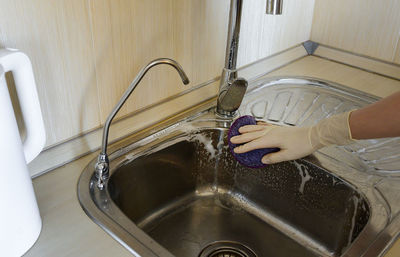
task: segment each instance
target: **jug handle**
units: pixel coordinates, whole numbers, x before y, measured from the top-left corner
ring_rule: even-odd
[[[2,76],[1,71],[6,72],[11,71],[13,75],[17,94],[26,130],[26,137],[23,143],[23,149],[26,162],[29,163],[40,153],[44,146],[46,138],[42,115],[34,77],[31,63],[27,55],[17,50],[6,48],[8,49],[0,49],[0,76]]]

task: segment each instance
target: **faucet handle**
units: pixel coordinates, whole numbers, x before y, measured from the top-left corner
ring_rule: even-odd
[[[217,113],[231,117],[233,117],[239,108],[247,89],[248,83],[244,78],[238,78],[232,81],[228,81],[219,94],[217,108]]]

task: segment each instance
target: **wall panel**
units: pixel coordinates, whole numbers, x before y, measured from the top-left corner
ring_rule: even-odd
[[[98,100],[96,92],[96,82],[87,2],[78,0],[51,1],[47,0],[28,1],[20,0],[10,1],[0,0],[0,47],[6,47],[17,48],[26,53],[31,59],[36,80],[47,134],[47,145],[51,145],[99,125],[100,117],[98,110]]]
[[[396,0],[383,0],[379,1],[371,0],[334,0],[315,0],[315,7],[311,39],[319,43],[353,52],[354,53],[365,55],[387,61],[400,63],[398,45],[400,34],[400,1]]]
[[[102,122],[141,68],[153,59],[161,57],[168,57],[177,60],[188,74],[191,81],[189,87],[219,76],[221,71],[224,55],[224,49],[227,27],[227,1],[148,0],[150,1],[132,0],[113,1],[109,0],[94,0],[90,2],[97,75]],[[150,71],[136,89],[119,114],[120,117],[154,102],[182,91],[187,87],[182,84],[177,73],[170,66],[157,66]]]
[[[400,32],[399,35],[399,40],[397,41],[396,54],[395,52],[394,62],[398,64],[400,64]]]
[[[286,49],[303,42],[309,40],[311,31],[314,4],[314,0],[283,0],[283,11],[282,15],[265,15],[266,5],[266,0],[252,0],[250,1],[244,1],[241,32],[240,36],[239,55],[238,65],[241,66],[255,61]]]

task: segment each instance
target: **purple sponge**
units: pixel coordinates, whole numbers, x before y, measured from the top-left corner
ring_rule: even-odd
[[[267,154],[274,152],[281,150],[278,148],[269,148],[257,149],[246,153],[238,154],[233,151],[233,149],[240,145],[231,143],[230,139],[235,136],[240,135],[239,128],[246,125],[256,125],[257,123],[253,116],[245,115],[247,116],[242,116],[237,119],[231,126],[228,133],[228,142],[230,150],[235,159],[241,164],[247,167],[254,168],[261,168],[267,166],[261,162],[262,157]]]

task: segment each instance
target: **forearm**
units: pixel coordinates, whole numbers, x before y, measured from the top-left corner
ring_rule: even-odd
[[[368,139],[400,136],[400,91],[394,94],[375,103],[358,110],[353,111],[350,116],[349,121],[352,139]]]

